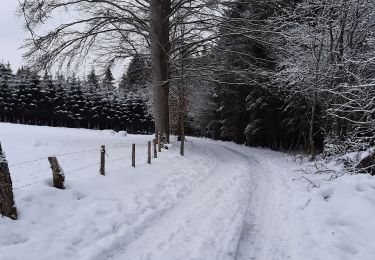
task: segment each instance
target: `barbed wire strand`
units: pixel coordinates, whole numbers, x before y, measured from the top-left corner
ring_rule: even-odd
[[[71,174],[79,172],[86,169],[91,168],[91,167],[100,165],[100,161],[99,163],[95,163],[76,169],[65,172],[64,171],[64,175],[71,175]],[[23,185],[23,186],[16,187],[12,190],[20,190],[34,185],[48,180],[52,179],[52,177],[49,177],[38,181]],[[122,160],[127,158],[125,157],[121,157],[116,159],[106,161],[106,163]]]
[[[50,177],[48,178],[47,178],[31,183],[21,186],[13,188],[13,190],[20,190],[33,185],[46,181],[52,178]]]
[[[63,157],[71,155],[80,154],[95,151],[100,151],[100,148],[94,148],[96,149],[91,149],[80,151],[72,152],[61,154],[53,154],[53,156],[58,157]],[[47,157],[43,157],[38,159],[30,160],[12,164],[9,164],[9,167],[15,167],[23,165],[29,164],[40,161],[48,159],[48,155]],[[119,149],[123,148],[130,147],[129,145],[124,145],[122,146],[106,147],[106,150],[115,149]]]

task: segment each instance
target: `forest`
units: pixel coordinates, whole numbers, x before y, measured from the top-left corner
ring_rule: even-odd
[[[278,5],[276,1],[239,1],[226,11],[226,19],[218,43],[200,61],[208,68],[201,77],[209,80],[202,83],[210,105],[204,101],[205,109],[199,111],[197,116],[192,116],[195,125],[200,125],[202,134],[211,138],[232,141],[252,146],[261,146],[283,151],[299,150],[310,153],[313,160],[317,153],[324,152],[325,156],[338,155],[350,152],[365,150],[374,145],[375,123],[374,46],[374,1],[323,1],[284,1]]]
[[[190,260],[366,260],[375,259],[375,221],[370,218],[375,212],[375,0],[7,0],[1,2],[0,13],[0,215],[0,259],[25,260],[122,260],[126,259],[171,260],[179,259]]]
[[[144,60],[136,57],[130,64],[126,72],[116,87],[111,70],[107,69],[101,80],[93,68],[88,76],[82,80],[74,75],[65,77],[62,73],[53,77],[46,72],[42,76],[28,67],[21,67],[14,75],[9,64],[0,64],[0,118],[2,122],[77,128],[125,130],[130,133],[153,133],[153,122],[149,110],[149,95],[145,89],[149,86],[148,79],[140,74],[137,66],[145,66]],[[147,73],[147,68],[140,72]]]
[[[154,1],[137,1],[133,3],[70,1],[58,4],[53,1],[45,1],[39,6],[39,1],[24,1],[21,10],[25,17],[27,27],[32,33],[37,31],[52,12],[63,7],[72,12],[83,12],[88,18],[60,25],[46,34],[27,41],[24,47],[28,50],[25,56],[31,68],[21,68],[14,76],[6,65],[1,65],[1,117],[3,121],[75,127],[126,129],[131,132],[153,132],[153,120],[157,131],[180,135],[183,131],[190,135],[205,137],[282,151],[300,151],[310,154],[313,160],[317,154],[328,156],[366,150],[374,145],[375,120],[374,49],[375,2],[368,0],[293,0],[237,1],[165,1],[156,7]],[[44,69],[56,66],[79,68],[80,61],[95,50],[96,67],[104,76],[100,81],[93,70],[84,80],[71,75],[58,75],[52,79],[48,74],[38,77]],[[128,69],[132,75],[125,75],[117,87],[114,83],[109,69],[121,59],[132,60]],[[81,11],[90,6],[90,11]],[[157,19],[165,15],[165,19]]]

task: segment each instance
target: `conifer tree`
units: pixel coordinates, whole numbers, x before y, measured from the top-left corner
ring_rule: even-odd
[[[103,91],[105,91],[107,93],[113,92],[114,90],[114,78],[112,73],[109,67],[108,67],[105,72],[103,80],[103,84],[102,85]]]
[[[129,64],[126,73],[123,74],[121,81],[120,80],[119,88],[125,91],[139,90],[140,89],[144,88],[148,85],[150,85],[150,76],[151,78],[150,72],[147,66],[147,62],[146,61],[141,55],[137,54],[133,58]]]
[[[8,122],[8,118],[11,114],[13,110],[14,106],[14,104],[12,101],[12,94],[8,81],[4,80],[0,80],[0,115],[1,121],[6,122]]]
[[[89,75],[87,77],[87,86],[88,84],[89,91],[93,92],[94,91],[99,91],[99,87],[100,88],[98,76],[97,76],[95,71],[93,67]],[[109,76],[111,76],[110,70],[109,72]],[[113,81],[113,76],[112,79]]]

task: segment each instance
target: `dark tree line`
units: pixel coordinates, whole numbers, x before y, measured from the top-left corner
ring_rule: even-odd
[[[202,101],[205,105],[201,106],[199,111],[192,109],[188,120],[195,129],[195,133],[209,137],[254,146],[268,147],[277,150],[300,149],[308,149],[308,123],[305,119],[307,105],[301,98],[299,104],[290,104],[280,92],[275,81],[278,61],[275,52],[276,47],[271,45],[270,41],[264,33],[267,21],[275,12],[280,7],[271,1],[239,1],[229,4],[226,10],[223,23],[219,29],[219,35],[222,35],[208,52],[203,52],[200,56],[189,60],[192,68],[202,68],[199,70],[193,69],[190,74],[190,79],[200,86],[202,98],[193,95],[192,106],[198,106]],[[323,142],[320,136],[316,135],[317,144],[322,148]]]
[[[280,7],[277,2],[263,1],[255,1],[245,2],[239,1],[230,7],[227,13],[227,21],[222,29],[225,36],[220,39],[212,54],[221,69],[213,74],[216,81],[213,99],[216,106],[213,118],[207,127],[207,134],[216,138],[234,141],[238,143],[244,143],[250,146],[262,146],[278,150],[299,149],[308,150],[308,123],[306,115],[309,113],[307,104],[303,97],[298,98],[296,103],[290,103],[282,94],[282,86],[279,87],[275,81],[275,76],[277,72],[278,61],[276,55],[277,47],[270,44],[269,35],[265,35],[263,31],[267,30],[267,21]],[[314,137],[318,147],[322,149],[323,141],[317,132]],[[243,34],[230,34],[235,30],[244,30]]]
[[[0,121],[5,122],[78,128],[103,129],[125,130],[131,133],[153,133],[153,121],[149,112],[148,95],[144,90],[149,84],[149,71],[146,62],[140,63],[141,58],[137,57],[137,62],[131,61],[128,70],[124,75],[119,87],[115,86],[114,79],[110,69],[106,70],[101,80],[93,68],[88,76],[82,80],[73,75],[66,77],[62,75],[58,75],[54,78],[46,73],[42,76],[27,67],[22,67],[14,75],[9,65],[0,64]],[[143,77],[139,78],[139,73],[144,73]]]
[[[277,150],[302,150],[311,154],[312,159],[321,151],[328,155],[368,149],[375,144],[375,104],[374,100],[375,76],[375,3],[370,0],[265,0],[194,1],[190,0],[92,1],[80,1],[68,0],[61,4],[51,0],[23,0],[20,5],[27,27],[34,37],[28,40],[26,57],[37,68],[41,69],[56,64],[70,66],[72,61],[76,65],[90,53],[102,64],[107,65],[136,54],[132,64],[143,65],[142,57],[150,58],[153,92],[153,109],[156,128],[167,140],[170,131],[181,136],[186,128],[187,133],[256,146],[268,147]],[[37,33],[54,12],[63,9],[81,10],[75,22],[63,24],[47,33]],[[107,73],[107,79],[100,82],[105,90],[105,96],[92,96],[105,103],[119,98],[110,88],[111,76]],[[75,81],[66,78],[62,85],[72,85],[67,89],[74,89]],[[120,83],[131,87],[134,82],[125,76]],[[128,68],[139,79],[144,79],[143,74]],[[142,88],[142,92],[148,92],[148,88]]]
[[[313,159],[317,153],[322,152],[326,155],[334,155],[371,148],[375,143],[374,63],[374,29],[375,5],[370,1],[356,1],[352,0],[332,1],[309,0],[303,1],[251,0],[253,1],[234,1],[228,4],[223,17],[223,22],[218,29],[218,40],[199,55],[188,60],[190,70],[187,77],[192,84],[190,96],[189,123],[195,130],[195,134],[245,144],[251,146],[260,146],[283,151],[296,150],[309,152]],[[199,89],[199,95],[193,92]]]

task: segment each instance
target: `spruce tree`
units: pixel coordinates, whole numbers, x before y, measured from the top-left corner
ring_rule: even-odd
[[[133,58],[129,64],[129,65],[125,74],[123,75],[119,85],[119,88],[125,91],[128,91],[139,90],[146,87],[146,86],[150,84],[150,72],[147,66],[147,62],[146,61],[141,55],[137,54]]]
[[[11,114],[12,113],[14,104],[13,103],[11,97],[12,99],[12,92],[8,84],[9,84],[8,81],[4,80],[0,80],[0,111],[1,121],[6,122],[8,122],[8,119]]]
[[[114,90],[114,78],[112,73],[109,67],[108,67],[105,72],[102,85],[102,89],[108,93],[112,93]]]
[[[41,91],[43,94],[44,99],[41,103],[40,102],[38,115],[44,122],[44,124],[54,126],[54,114],[55,108],[56,90],[51,76],[46,72],[45,73],[41,82]]]
[[[88,88],[91,92],[98,91],[100,87],[99,82],[98,76],[97,76],[95,71],[93,67],[88,76],[87,75],[87,80],[86,85],[87,83]],[[110,77],[111,75],[110,70],[108,73]]]

